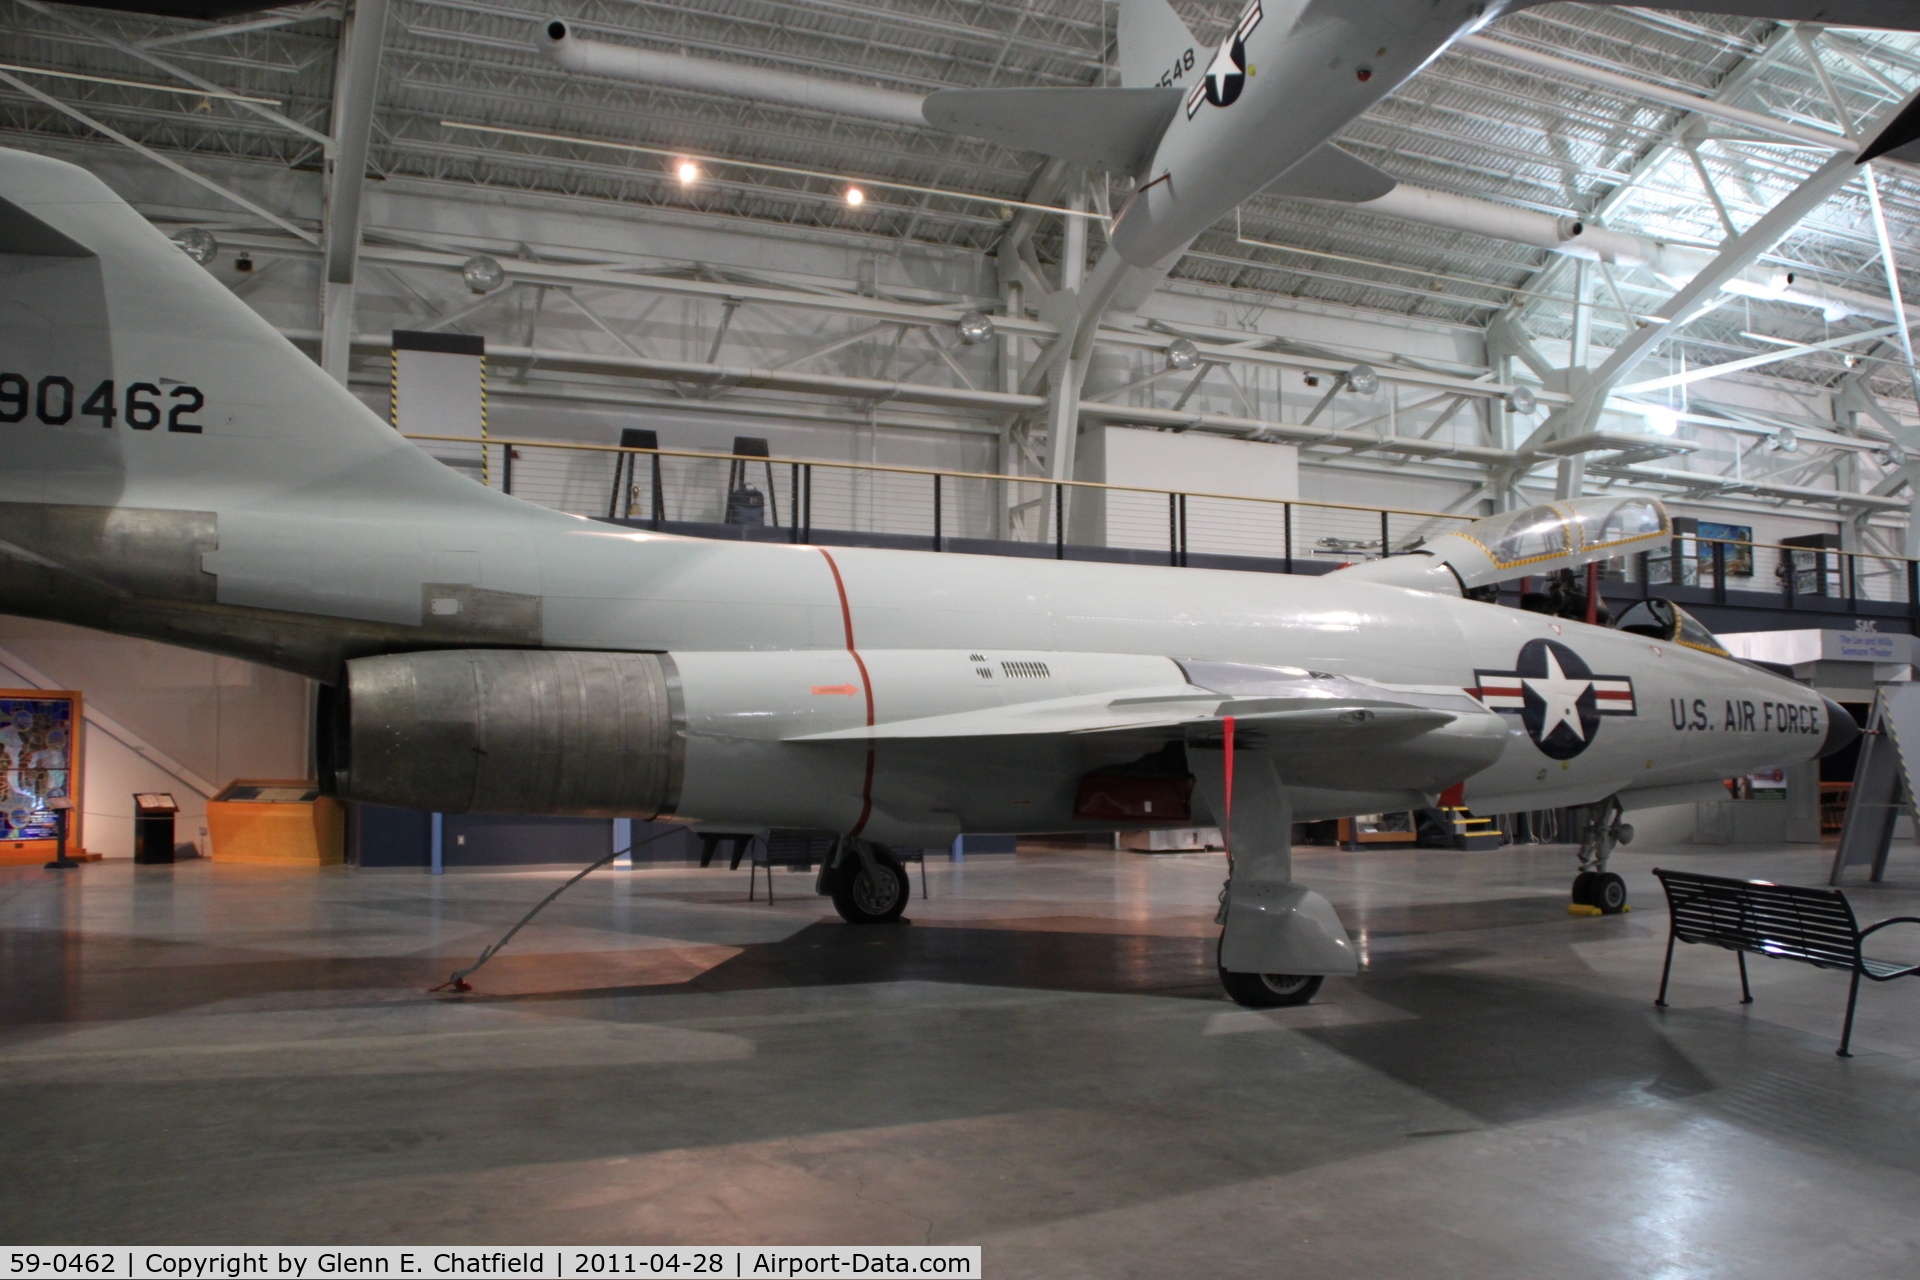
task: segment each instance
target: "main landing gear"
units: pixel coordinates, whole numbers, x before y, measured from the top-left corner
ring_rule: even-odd
[[[1301,975],[1231,972],[1218,963],[1218,950],[1216,960],[1222,988],[1236,1004],[1251,1008],[1273,1008],[1307,1004],[1320,989],[1324,980],[1322,975]]]
[[[1573,883],[1570,908],[1582,914],[1615,915],[1627,910],[1627,891],[1623,878],[1605,868],[1615,846],[1630,844],[1634,829],[1622,820],[1622,807],[1616,797],[1579,808],[1581,839],[1579,852],[1580,870]]]
[[[830,896],[840,916],[850,924],[874,924],[899,920],[910,898],[911,881],[904,865],[884,846],[865,841],[843,840],[823,865],[816,890]]]

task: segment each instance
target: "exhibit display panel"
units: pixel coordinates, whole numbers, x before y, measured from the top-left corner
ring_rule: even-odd
[[[57,852],[61,815],[50,802],[65,799],[73,804],[67,815],[69,856],[77,856],[82,846],[80,791],[81,694],[75,691],[0,689],[0,769],[4,769],[5,796],[0,808],[0,864],[40,864]]]

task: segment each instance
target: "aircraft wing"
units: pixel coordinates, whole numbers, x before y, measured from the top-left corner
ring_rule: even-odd
[[[936,91],[925,99],[921,111],[930,126],[1062,159],[1088,168],[1119,174],[1134,174],[1145,162],[1178,108],[1183,90],[1176,88],[1043,87]]]
[[[1058,699],[798,736],[787,741],[810,742],[880,739],[936,739],[1163,730],[1173,737],[1188,728],[1215,725],[1232,715],[1242,730],[1268,730],[1299,750],[1322,750],[1336,741],[1345,746],[1401,741],[1453,723],[1459,713],[1434,708],[1359,701],[1289,700],[1265,698],[1235,699],[1190,686],[1181,688],[1134,690],[1084,697]]]
[[[1187,682],[1091,691],[890,720],[884,715],[885,697],[880,698],[881,713],[873,724],[786,737],[789,742],[828,742],[881,739],[938,739],[1144,731],[1171,739],[1185,736],[1191,730],[1215,730],[1230,715],[1244,732],[1259,732],[1281,750],[1321,751],[1334,743],[1354,746],[1400,742],[1455,725],[1471,736],[1482,729],[1503,735],[1499,717],[1461,689],[1386,685],[1367,680],[1299,669],[1188,660],[1167,664]]]
[[[1261,194],[1355,203],[1377,199],[1389,193],[1398,184],[1395,178],[1329,142],[1322,145],[1265,187]]]

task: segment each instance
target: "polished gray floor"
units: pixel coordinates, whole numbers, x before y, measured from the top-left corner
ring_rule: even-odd
[[[1651,1007],[1665,933],[1654,864],[1819,884],[1830,854],[1820,849],[1708,851],[1683,847],[1622,855],[1638,910],[1606,920],[1567,916],[1568,851],[1299,853],[1301,876],[1332,897],[1361,944],[1367,969],[1301,1009],[1254,1013],[1222,1001],[1211,972],[1219,857],[1058,852],[929,867],[931,899],[913,902],[911,927],[844,927],[796,874],[777,876],[777,903],[746,903],[744,871],[599,871],[531,927],[457,999],[425,992],[558,882],[558,872],[411,874],[101,863],[68,874],[0,868],[0,1239],[10,1242],[980,1243],[991,1277],[1915,1277],[1920,1266],[1920,980],[1866,990],[1851,1062],[1834,1057],[1846,978],[1782,962],[1755,962],[1750,1007],[1725,952],[1683,948],[1670,1010]],[[1920,851],[1899,850],[1889,884],[1855,891],[1862,919],[1920,912]],[[1920,927],[1885,948],[1920,954]]]

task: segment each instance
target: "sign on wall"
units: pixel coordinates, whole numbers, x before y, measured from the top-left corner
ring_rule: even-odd
[[[1752,577],[1754,572],[1753,527],[1712,522],[1701,520],[1696,527],[1700,539],[1719,540],[1726,544],[1723,553],[1726,577]],[[1710,561],[1712,553],[1709,545],[1700,547],[1700,559],[1704,562]]]
[[[82,807],[80,794],[81,696],[78,692],[0,689],[0,777],[4,778],[4,796],[0,798],[0,842],[53,841],[58,838],[58,818],[47,802],[61,797],[72,801],[68,839],[70,849],[82,848],[80,821]]]

